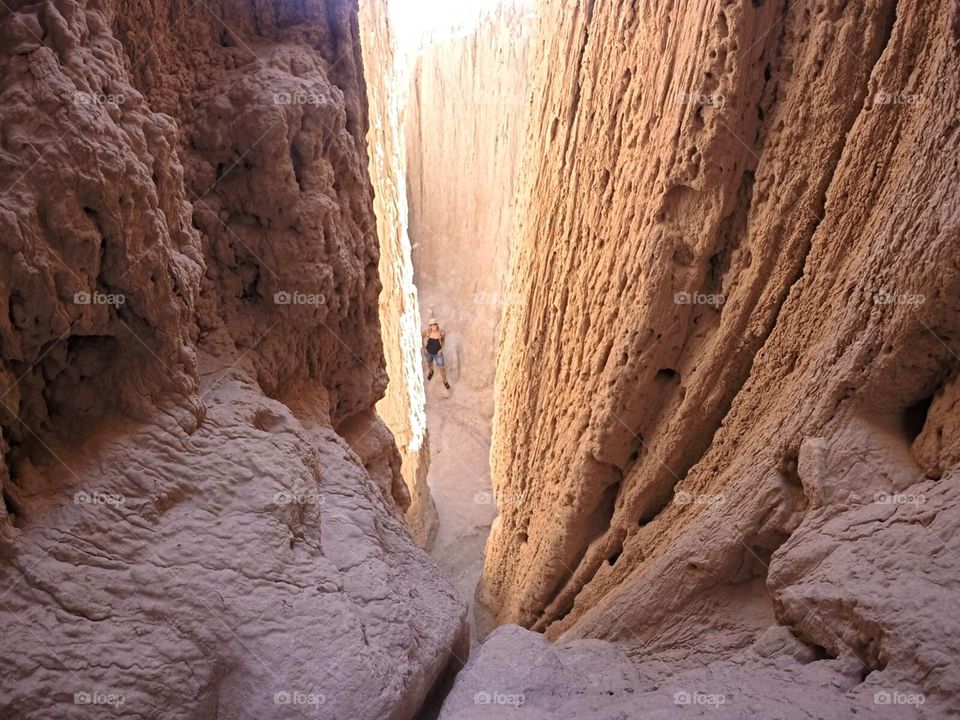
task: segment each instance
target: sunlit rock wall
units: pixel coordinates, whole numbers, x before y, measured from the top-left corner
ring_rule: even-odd
[[[379,306],[388,382],[384,398],[377,403],[377,411],[394,434],[402,460],[402,474],[411,496],[411,504],[406,513],[415,537],[422,546],[428,547],[437,531],[437,515],[426,480],[429,463],[423,382],[421,366],[419,312],[407,227],[404,145],[400,137],[400,109],[403,88],[398,85],[405,76],[399,66],[386,3],[380,0],[364,0],[360,6],[360,23],[370,117],[370,128],[367,135],[370,177],[375,192],[374,203],[380,247],[379,275],[383,284]]]
[[[482,598],[491,624],[512,620],[559,638],[600,637],[616,640],[660,678],[719,658],[737,665],[739,650],[785,628],[803,647],[763,641],[791,667],[821,659],[794,679],[818,690],[805,696],[815,717],[821,692],[850,695],[862,713],[875,712],[874,693],[892,689],[926,694],[931,718],[956,701],[960,677],[951,647],[960,641],[956,582],[960,518],[956,391],[960,334],[959,129],[960,9],[954,1],[791,4],[703,0],[687,3],[546,2],[533,46],[535,74],[508,294],[518,299],[506,309],[497,382],[491,471],[500,514],[488,542]],[[741,698],[749,677],[726,688]],[[723,688],[723,668],[710,681]]]
[[[529,42],[532,19],[529,2],[508,2],[480,18],[479,24],[429,46],[422,50],[413,69],[405,114],[407,189],[416,280],[426,314],[432,308],[448,336],[445,357],[451,377],[480,390],[492,387],[498,324],[503,307],[512,300],[504,291],[516,183],[528,107]]]

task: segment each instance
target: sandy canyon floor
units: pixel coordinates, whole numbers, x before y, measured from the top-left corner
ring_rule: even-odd
[[[437,376],[426,383],[428,429],[431,440],[431,462],[428,481],[439,514],[439,530],[431,554],[458,593],[469,606],[468,621],[471,626],[471,643],[477,643],[473,622],[474,592],[482,571],[484,546],[496,511],[489,473],[490,421],[480,411],[489,392],[473,390],[465,384],[452,385],[452,391],[447,394]]]

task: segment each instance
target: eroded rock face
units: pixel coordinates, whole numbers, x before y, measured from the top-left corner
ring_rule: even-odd
[[[406,514],[415,538],[424,548],[431,545],[438,529],[437,511],[427,485],[429,460],[423,380],[419,351],[420,331],[417,290],[414,283],[407,223],[404,156],[404,145],[400,138],[400,95],[398,85],[400,74],[394,40],[389,27],[386,2],[370,0],[360,3],[360,22],[364,53],[366,87],[369,100],[370,126],[367,137],[370,177],[375,193],[374,204],[380,248],[379,275],[383,283],[379,306],[387,373],[390,379],[384,397],[377,405],[377,410],[396,437],[402,461],[402,474],[412,499]]]
[[[450,377],[478,390],[490,391],[493,382],[498,324],[504,307],[514,299],[504,292],[517,178],[528,109],[530,38],[533,17],[529,0],[516,0],[482,16],[476,25],[424,48],[414,62],[405,111],[406,127],[407,190],[413,258],[422,307],[436,315],[448,336],[444,354]]]
[[[955,3],[790,6],[780,2],[628,5],[546,2],[534,44],[539,50],[519,203],[521,229],[512,256],[509,289],[521,302],[506,309],[498,375],[492,463],[500,514],[490,537],[481,596],[491,622],[518,622],[557,638],[599,637],[617,641],[631,653],[670,659],[671,674],[713,661],[723,663],[773,628],[786,625],[815,655],[857,677],[835,684],[830,707],[844,708],[848,697],[864,712],[880,712],[876,692],[924,693],[931,718],[956,700],[960,673],[950,648],[960,640],[956,603],[957,523],[956,411],[958,258],[958,10]],[[737,683],[720,675],[700,691],[737,694]],[[820,706],[800,695],[790,717]],[[733,703],[724,712],[748,718],[753,709]]]
[[[0,192],[0,383],[4,459],[0,606],[4,627],[0,714],[10,718],[77,717],[288,718],[292,706],[329,718],[408,718],[415,714],[463,636],[463,606],[431,561],[413,542],[402,514],[410,502],[392,435],[372,409],[387,385],[378,319],[377,238],[364,142],[368,124],[355,3],[196,4],[187,2],[93,3],[58,0],[40,6],[14,2],[0,19]]]
[[[783,627],[772,627],[730,658],[681,668],[676,653],[653,654],[630,660],[615,643],[596,639],[582,639],[551,645],[542,635],[510,625],[496,629],[468,664],[444,704],[440,719],[475,720],[515,717],[527,720],[572,717],[594,720],[621,720],[638,717],[665,720],[688,716],[746,720],[752,717],[814,717],[835,720],[856,716],[859,705],[872,704],[874,691],[862,685],[855,663],[842,659],[818,659],[815,652]],[[936,717],[947,710],[942,704],[935,708],[896,707],[876,705],[876,717]]]

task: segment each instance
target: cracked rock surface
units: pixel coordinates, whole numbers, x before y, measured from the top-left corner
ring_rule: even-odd
[[[2,618],[0,713],[3,717],[282,718],[304,710],[324,718],[410,718],[417,712],[465,632],[463,604],[410,534],[402,513],[411,504],[393,437],[372,409],[387,384],[378,318],[378,250],[365,140],[368,122],[355,2],[194,3],[178,0],[125,3],[55,0],[41,5],[13,1],[0,14],[0,444],[4,461],[0,467],[0,614]]]

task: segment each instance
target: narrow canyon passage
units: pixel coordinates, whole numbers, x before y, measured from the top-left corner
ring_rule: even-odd
[[[0,12],[0,712],[2,720],[686,720],[960,720],[960,2],[953,0],[50,0],[3,0]],[[449,388],[425,375],[424,330],[436,318]]]
[[[516,183],[525,129],[529,73],[527,59],[534,6],[532,0],[486,3],[485,9],[448,26],[434,24],[429,32],[411,40],[405,67],[396,71],[396,81],[404,85],[401,128],[404,164],[410,252],[423,330],[435,318],[445,334],[444,362],[451,390],[444,388],[438,367],[424,385],[430,454],[427,483],[438,513],[438,531],[431,553],[468,607],[467,617],[472,633],[475,590],[481,576],[484,547],[497,509],[490,482],[489,457],[499,323],[508,301],[505,288]]]
[[[496,511],[490,480],[489,458],[490,444],[490,420],[477,410],[486,400],[479,392],[460,386],[452,393],[443,393],[435,379],[427,389],[427,413],[431,452],[428,482],[438,510],[439,529],[431,554],[468,607],[467,619],[471,629],[471,640],[476,641],[473,617],[475,591],[481,577],[483,552]]]

